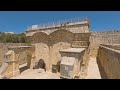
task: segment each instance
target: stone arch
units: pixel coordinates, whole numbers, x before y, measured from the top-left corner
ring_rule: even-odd
[[[23,51],[20,51],[17,58],[20,72],[21,73],[27,69],[29,68],[27,66],[28,62],[27,61],[28,57],[27,59],[27,54],[26,50],[21,50]]]
[[[58,30],[53,32],[48,36],[50,36],[51,44],[50,44],[52,49],[51,49],[50,53],[51,51],[51,58],[52,64],[57,65],[57,62],[61,60],[61,54],[59,52],[60,49],[65,49],[70,48],[74,37],[74,34],[71,32],[67,30]]]
[[[31,59],[32,61],[32,56],[33,52],[29,50],[24,49],[21,51],[20,52],[17,56],[17,61],[18,59],[20,73],[27,69],[29,69],[31,66],[31,62],[32,64]],[[25,64],[25,65],[24,66],[24,64]]]
[[[59,30],[57,30],[49,34],[50,40],[52,41],[52,45],[53,44],[60,42],[66,42],[71,43],[71,42],[73,39],[73,33],[70,31],[63,29]]]
[[[38,69],[41,68],[45,70],[46,72],[46,64],[44,60],[42,59],[41,59],[37,62],[36,63],[36,64],[34,68],[34,69]]]
[[[42,42],[48,44],[49,38],[49,37],[46,33],[42,32],[37,32],[33,34],[31,38],[32,39],[31,42],[34,43],[38,43]]]
[[[39,63],[40,58],[41,59],[45,60],[43,61],[46,62],[46,68],[48,71],[49,67],[49,62],[50,64],[49,56],[50,58],[49,54],[50,56],[49,52],[50,54],[49,49],[49,35],[45,34],[47,33],[41,32],[36,32],[32,37],[33,43],[35,43],[35,54],[36,58],[35,58],[37,63],[38,61]]]

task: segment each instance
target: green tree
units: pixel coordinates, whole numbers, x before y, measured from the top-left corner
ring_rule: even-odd
[[[23,34],[7,34],[1,33],[0,36],[0,42],[7,43],[30,43],[27,39],[25,35],[26,34],[21,33]]]

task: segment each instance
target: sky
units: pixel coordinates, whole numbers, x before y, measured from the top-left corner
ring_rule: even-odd
[[[99,31],[116,30],[120,30],[120,11],[0,11],[0,32],[10,32],[21,33],[26,31],[29,26],[42,24],[42,23],[44,24],[45,23],[57,21],[67,19],[82,17],[88,17],[90,20],[90,31]]]

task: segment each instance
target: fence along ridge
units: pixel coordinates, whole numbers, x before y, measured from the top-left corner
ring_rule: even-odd
[[[43,24],[33,25],[27,28],[28,32],[29,30],[40,29],[52,27],[55,27],[62,24],[70,22],[68,23],[71,23],[80,22],[85,20],[87,17],[77,17],[79,18],[74,18],[61,20],[54,22],[50,22]]]

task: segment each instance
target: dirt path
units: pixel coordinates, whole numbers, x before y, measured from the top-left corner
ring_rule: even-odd
[[[96,60],[96,58],[90,58],[89,64],[88,67],[88,72],[86,78],[87,79],[101,79],[101,77],[98,66]]]
[[[12,79],[60,79],[59,75],[54,73],[46,72],[41,69],[32,70],[28,69],[30,70],[27,70],[23,72],[19,75],[15,77],[11,78]]]

